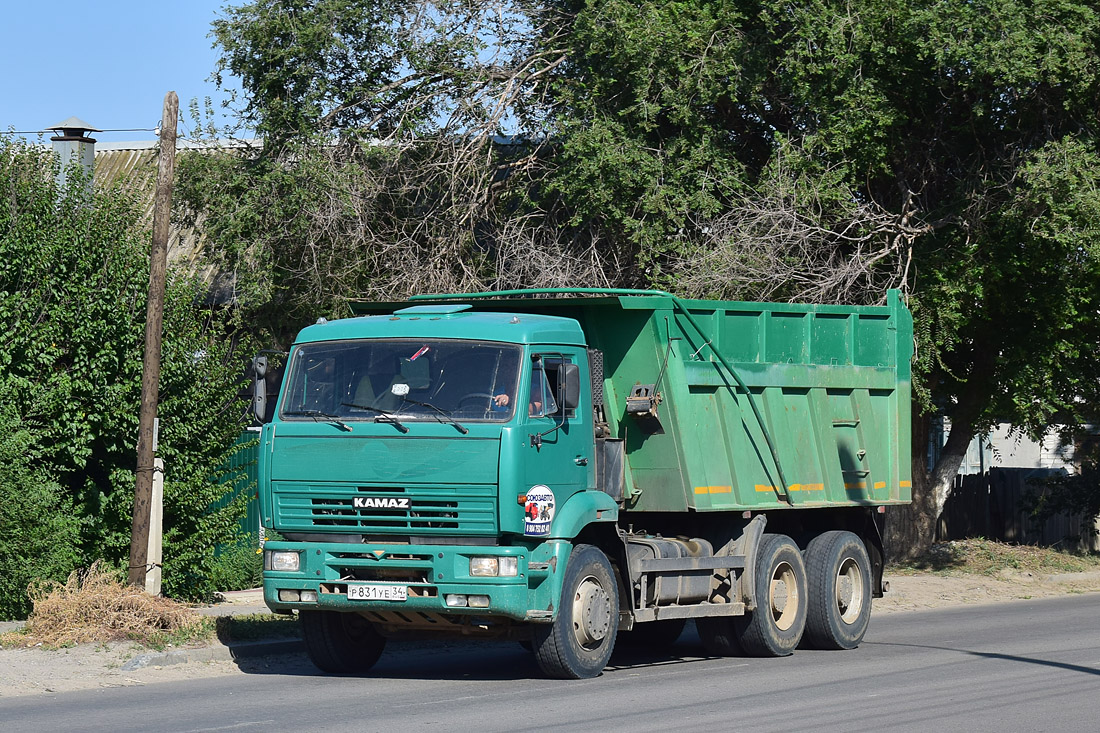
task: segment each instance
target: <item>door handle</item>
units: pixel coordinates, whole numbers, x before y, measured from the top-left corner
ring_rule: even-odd
[[[581,466],[588,466],[588,457],[579,456],[574,459],[576,465]]]

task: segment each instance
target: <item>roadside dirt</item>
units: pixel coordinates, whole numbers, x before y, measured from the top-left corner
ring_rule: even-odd
[[[884,614],[954,606],[987,604],[1084,593],[1100,592],[1100,571],[1046,575],[1004,570],[993,576],[967,574],[951,575],[932,574],[888,575],[889,591],[885,597],[874,601],[874,614]]]
[[[293,669],[310,667],[301,657],[264,657],[236,662],[227,660],[197,661],[124,670],[126,663],[150,651],[129,641],[106,644],[87,644],[56,650],[33,648],[0,650],[0,698],[127,686],[137,686],[191,679],[246,674],[266,669]],[[887,614],[964,605],[976,605],[1081,593],[1100,592],[1100,571],[1054,575],[1037,575],[1024,572],[1002,571],[998,576],[922,574],[888,576],[890,590],[886,597],[874,602],[874,614]]]

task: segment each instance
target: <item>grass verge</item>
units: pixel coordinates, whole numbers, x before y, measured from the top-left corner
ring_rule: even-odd
[[[219,640],[225,644],[236,642],[249,642],[300,638],[299,626],[296,617],[272,614],[254,614],[241,616],[225,616],[216,618],[216,633]]]
[[[1100,570],[1100,555],[1069,552],[1053,548],[1010,544],[977,538],[939,543],[933,546],[929,552],[914,562],[890,565],[889,572],[900,575],[913,575],[927,573],[946,575],[970,574],[992,576],[1009,572],[1029,573],[1035,575],[1095,571]]]

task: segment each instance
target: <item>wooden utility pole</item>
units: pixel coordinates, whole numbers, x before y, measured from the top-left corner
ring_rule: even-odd
[[[151,571],[149,547],[154,470],[154,427],[158,402],[164,299],[171,199],[175,163],[178,98],[174,91],[165,96],[160,135],[159,162],[154,205],[152,246],[150,260],[150,279],[147,308],[144,358],[137,452],[136,480],[128,579],[131,584],[146,587],[146,576]]]

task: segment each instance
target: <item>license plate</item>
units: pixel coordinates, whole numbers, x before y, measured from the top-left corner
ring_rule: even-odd
[[[407,601],[407,586],[401,585],[375,584],[349,584],[347,588],[347,599],[353,600],[398,601]]]

